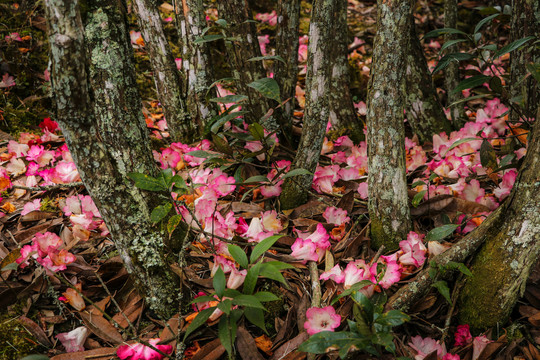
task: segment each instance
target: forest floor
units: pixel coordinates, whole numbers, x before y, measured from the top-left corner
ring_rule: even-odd
[[[147,54],[135,24],[131,34],[146,119],[156,161],[162,170],[173,169],[192,189],[176,196],[181,205],[177,210],[192,226],[195,234],[186,250],[187,267],[173,267],[182,280],[182,293],[190,299],[215,293],[218,273],[230,273],[227,288],[239,287],[244,278],[235,263],[239,260],[228,244],[238,245],[247,253],[270,236],[273,240],[264,257],[288,264],[278,276],[269,271],[257,281],[256,290],[273,294],[261,327],[242,319],[238,326],[236,352],[243,359],[304,359],[308,354],[295,350],[310,337],[306,331],[327,325],[325,315],[338,331],[347,327],[347,319],[357,319],[353,297],[341,297],[330,310],[327,306],[353,284],[365,279],[378,283],[361,289],[378,306],[427,266],[432,257],[448,249],[482,222],[509,195],[527,144],[526,130],[508,123],[508,108],[496,97],[475,98],[464,103],[470,122],[457,132],[435,135],[432,143],[420,144],[407,127],[407,175],[414,229],[395,252],[379,254],[370,248],[367,206],[367,143],[353,144],[349,138],[329,129],[308,204],[281,212],[277,196],[283,179],[287,176],[294,152],[279,144],[273,135],[249,139],[250,129],[235,118],[209,140],[194,144],[169,143],[165,120],[154,91]],[[0,359],[17,359],[30,354],[42,354],[55,360],[115,358],[120,345],[159,338],[162,351],[176,349],[177,331],[185,332],[197,315],[213,305],[211,300],[189,305],[168,321],[161,320],[148,310],[129,277],[95,205],[85,190],[57,124],[49,118],[52,112],[47,64],[46,27],[40,7],[0,0],[0,48],[3,52],[0,65],[0,277]],[[354,358],[477,359],[540,359],[540,267],[535,268],[508,324],[481,334],[470,334],[466,325],[458,323],[460,285],[469,272],[462,268],[451,281],[439,284],[407,312],[407,322],[393,329],[394,354],[381,349],[381,355],[357,354]],[[375,3],[349,0],[351,84],[359,118],[365,122],[365,102],[376,16]],[[189,335],[185,359],[225,359],[227,347],[220,343],[218,325],[224,313],[214,312],[206,324]],[[417,24],[419,35],[443,27],[441,3],[419,2]],[[257,8],[262,51],[272,55],[275,29],[274,15]],[[299,57],[301,61],[295,125],[301,129],[307,38],[301,38]],[[474,8],[483,4],[462,1],[460,14],[465,32],[482,17]],[[424,48],[431,67],[436,65],[441,44],[435,40],[425,40]],[[170,4],[161,5],[165,27],[172,43],[176,42]],[[497,36],[488,37],[485,41],[505,45],[509,27],[497,24]],[[314,285],[321,286],[320,302],[324,315],[311,313]],[[305,4],[301,30],[307,35],[309,4]],[[496,64],[502,72],[508,69],[508,56]],[[495,169],[481,159],[495,155]],[[213,58],[224,59],[221,48],[216,46]],[[337,350],[318,357],[338,359]],[[232,90],[219,85],[221,97]],[[437,85],[443,85],[440,73],[433,78]],[[215,13],[209,10],[209,20],[216,20]],[[318,268],[313,277],[313,262]],[[223,73],[228,72],[222,59]]]

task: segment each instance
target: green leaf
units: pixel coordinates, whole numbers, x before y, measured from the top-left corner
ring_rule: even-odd
[[[500,14],[501,13],[497,13],[492,15],[491,15],[481,20],[476,26],[474,30],[474,33],[478,33],[478,32],[482,27],[483,25],[499,16]]]
[[[484,139],[480,148],[480,158],[482,166],[485,169],[489,169],[489,168],[493,170],[497,168],[498,164],[497,163],[497,157],[496,153],[494,149],[488,140]]]
[[[263,78],[256,80],[247,85],[261,93],[264,97],[275,100],[275,101],[280,102],[281,98],[280,97],[280,91],[278,83],[274,79],[270,78]]]
[[[174,184],[174,187],[180,189],[187,189],[187,186],[184,179],[179,175],[174,175],[171,180],[171,183]]]
[[[218,327],[218,336],[221,342],[221,343],[226,350],[228,354],[232,354],[232,339],[229,324],[229,318],[226,316],[222,316],[219,322]]]
[[[361,338],[357,333],[341,331],[339,332],[322,331],[313,335],[306,341],[299,346],[298,351],[319,354],[327,353],[328,348],[332,347],[336,347],[344,351],[345,355],[349,351],[352,346],[354,346],[361,350],[366,346],[367,338]],[[343,357],[341,351],[339,356]]]
[[[267,264],[271,265],[280,271],[286,269],[290,269],[295,268],[294,266],[280,261],[268,261],[264,263]]]
[[[255,296],[261,303],[263,302],[267,302],[279,300],[279,297],[278,297],[274,294],[270,292],[262,291],[256,293],[252,296]]]
[[[236,297],[232,300],[233,304],[240,306],[250,307],[265,310],[265,308],[255,295],[247,295],[243,294]]]
[[[448,66],[451,62],[456,61],[462,61],[469,60],[474,57],[473,56],[467,53],[452,53],[444,56],[440,59],[437,65],[433,71],[432,74],[434,74],[441,70],[442,70]]]
[[[357,283],[356,283],[349,288],[340,293],[332,302],[331,304],[333,304],[337,302],[340,298],[347,296],[364,288],[365,287],[373,284],[374,283],[369,280],[363,280]]]
[[[243,292],[246,294],[252,294],[255,288],[256,284],[259,274],[261,263],[259,262],[251,267],[248,271],[248,272],[244,280],[243,288]]]
[[[175,214],[169,218],[167,225],[167,230],[169,234],[170,235],[171,235],[180,223],[182,219],[182,216],[178,214]]]
[[[213,280],[213,287],[215,291],[217,296],[221,298],[223,295],[224,290],[226,285],[226,278],[223,269],[219,266],[218,268],[214,275]]]
[[[484,83],[488,83],[491,78],[490,76],[482,75],[477,75],[466,79],[462,81],[458,84],[456,88],[453,89],[451,93],[456,93],[463,90],[472,88],[480,86],[484,84]]]
[[[273,246],[275,242],[283,236],[282,234],[277,234],[279,235],[274,235],[267,238],[258,243],[252,250],[250,257],[250,263],[253,263],[252,264],[272,246]]]
[[[236,112],[232,112],[222,116],[218,117],[217,119],[212,125],[210,129],[211,132],[216,134],[223,125],[227,122],[236,118],[244,114],[249,113],[246,111],[238,111]]]
[[[452,234],[459,226],[460,225],[452,224],[447,224],[449,225],[444,225],[433,229],[427,234],[425,240],[426,242],[431,241],[440,241]]]
[[[209,101],[211,102],[228,104],[229,103],[239,103],[244,101],[248,99],[248,97],[244,95],[226,95],[226,96],[215,98],[210,99]]]
[[[172,203],[165,203],[167,204],[156,206],[158,207],[154,208],[151,214],[151,220],[154,222],[158,222],[165,218],[168,214],[172,208]]]
[[[526,64],[526,67],[527,69],[539,84],[540,82],[540,63],[535,63],[537,64]]]
[[[279,282],[287,286],[288,286],[288,284],[281,273],[277,268],[270,264],[266,263],[262,263],[260,268],[259,275],[259,276],[274,280]]]
[[[286,64],[285,60],[280,56],[278,55],[266,55],[268,56],[264,56],[254,57],[247,60],[248,61],[253,61],[270,60],[276,60]]]
[[[480,49],[482,49],[492,51],[496,51],[497,49],[497,45],[493,44],[488,44],[490,45],[485,45],[480,47]]]
[[[47,356],[38,354],[32,354],[34,355],[29,355],[22,358],[19,360],[47,360],[51,359]]]
[[[216,308],[217,307],[210,307],[210,308],[203,310],[197,314],[197,315],[187,329],[184,335],[184,342],[190,334],[205,323],[212,314]]]
[[[188,152],[187,155],[188,155],[199,158],[205,158],[218,157],[219,155],[220,154],[212,153],[202,150],[196,150],[194,151]]]
[[[247,320],[261,329],[266,333],[268,333],[267,332],[264,320],[264,314],[263,310],[256,308],[250,307],[248,307],[244,309],[244,315],[246,316]]]
[[[452,261],[450,261],[444,266],[451,269],[456,269],[463,273],[464,275],[469,276],[473,276],[472,272],[467,268],[465,264]]]
[[[418,206],[424,197],[424,196],[427,192],[427,190],[424,190],[419,192],[413,197],[412,202],[413,207],[418,207]]]
[[[282,178],[283,179],[284,179],[295,176],[304,175],[313,175],[313,173],[305,169],[299,168],[298,169],[294,169],[285,174]]]
[[[438,29],[428,32],[424,37],[424,39],[438,37],[442,35],[449,34],[460,34],[468,37],[469,35],[466,33],[457,29],[451,28],[440,28],[442,29]]]
[[[489,94],[481,94],[473,96],[468,97],[454,102],[449,105],[448,107],[450,108],[462,103],[478,99],[487,97],[491,97],[493,95],[488,93]]]
[[[228,22],[224,19],[219,19],[215,21],[215,25],[216,24],[224,28],[227,28],[228,26]]]
[[[461,140],[456,141],[448,148],[443,156],[443,157],[451,150],[464,143],[471,141],[477,140],[481,140],[483,139],[468,137],[470,138],[459,139]]]
[[[450,40],[444,43],[441,48],[440,51],[443,51],[449,47],[450,47],[456,44],[466,41],[469,41],[466,39],[453,39],[455,40]]]
[[[255,122],[255,123],[250,124],[248,128],[249,131],[255,140],[263,141],[261,140],[263,140],[265,136],[264,133],[264,129],[260,124]]]
[[[194,44],[198,44],[210,42],[219,40],[225,38],[225,36],[221,34],[210,34],[212,35],[207,35],[200,37],[196,38],[193,42]]]
[[[515,157],[516,159],[516,155],[512,153],[503,157],[499,164],[499,168],[502,168],[511,165],[512,162]]]
[[[535,38],[535,36],[530,36],[523,38],[515,41],[501,48],[500,50],[496,51],[492,58],[494,60],[504,55],[517,49],[522,46],[526,43]]]
[[[384,346],[386,350],[392,353],[395,353],[395,346],[393,342],[394,338],[392,334],[387,332],[376,332],[372,338],[373,343]]]
[[[219,309],[228,316],[230,313],[232,309],[232,302],[230,299],[226,299],[216,305],[218,309]]]
[[[410,317],[406,314],[398,310],[391,310],[384,314],[383,315],[382,319],[390,325],[393,326],[398,326],[410,320]]]
[[[417,181],[412,184],[411,185],[412,188],[414,188],[418,186],[422,186],[427,184],[424,181],[420,180],[421,181]]]
[[[161,180],[142,173],[128,173],[128,177],[135,181],[135,186],[141,189],[151,191],[164,191],[168,190],[161,181]]]
[[[443,297],[447,300],[449,304],[452,304],[451,296],[450,295],[450,291],[446,281],[441,280],[432,284],[432,287],[436,288]]]
[[[260,175],[254,175],[256,176],[252,176],[244,181],[243,183],[245,184],[252,183],[257,183],[261,182],[264,183],[268,183],[269,181],[269,180],[266,176]]]
[[[208,295],[203,295],[205,296],[199,296],[194,299],[190,302],[190,304],[194,304],[199,303],[211,301],[216,301],[216,298],[212,296]]]
[[[228,244],[228,250],[231,255],[236,262],[243,268],[247,268],[249,264],[247,256],[245,253],[245,251],[241,249],[238,245],[232,244]]]
[[[242,294],[241,292],[235,289],[225,289],[223,294],[225,298],[226,297],[233,298]]]

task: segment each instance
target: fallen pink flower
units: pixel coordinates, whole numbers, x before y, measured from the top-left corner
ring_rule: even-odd
[[[84,351],[84,347],[83,345],[87,338],[89,334],[88,328],[81,326],[69,332],[57,334],[56,337],[62,344],[66,350],[66,352],[75,352]]]
[[[472,360],[476,360],[479,358],[483,351],[489,343],[493,342],[494,341],[488,339],[485,335],[475,337],[473,341],[473,353]]]
[[[319,332],[324,331],[334,331],[334,329],[340,326],[341,319],[340,315],[336,314],[335,310],[331,305],[326,307],[322,308],[313,307],[307,310],[306,315],[307,320],[304,324],[304,327],[309,335],[313,335]]]
[[[147,346],[140,343],[134,344],[127,344],[120,346],[117,350],[117,355],[120,359],[125,360],[159,360],[164,358],[164,356],[155,350]],[[171,345],[157,345],[162,339],[157,338],[153,339],[149,339],[148,343],[163,353],[167,354],[171,354],[173,349]]]
[[[472,336],[470,332],[469,326],[470,325],[467,324],[463,325],[458,325],[454,336],[455,340],[455,342],[454,346],[456,347],[460,346],[464,346],[471,343],[472,341]]]

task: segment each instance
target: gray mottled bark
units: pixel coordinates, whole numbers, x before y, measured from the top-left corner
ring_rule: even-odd
[[[531,139],[524,162],[511,194],[503,205],[503,221],[496,223],[489,231],[486,242],[475,258],[471,266],[473,276],[467,279],[460,296],[459,306],[461,323],[466,323],[477,329],[505,323],[519,296],[523,295],[528,277],[540,254],[540,183],[539,179],[540,169],[540,127],[537,121],[532,131]]]
[[[331,80],[331,90],[329,94],[330,120],[333,126],[337,129],[347,129],[351,138],[357,142],[363,139],[363,125],[357,117],[349,87],[350,79],[349,73],[348,50],[347,0],[336,0],[336,9],[335,14],[336,22],[333,39],[334,47],[329,55],[334,61],[332,65]]]
[[[177,69],[163,30],[162,21],[157,8],[155,1],[151,0],[134,0],[133,3],[135,7],[140,27],[150,59],[159,100],[163,108],[172,140],[189,143],[198,139],[198,130],[196,122],[192,121],[190,116],[186,109],[185,101],[182,90],[182,80]]]
[[[447,118],[437,95],[422,47],[416,33],[413,13],[415,9],[411,9],[409,29],[410,33],[409,42],[409,49],[407,53],[406,84],[403,92],[406,96],[406,117],[415,134],[417,134],[421,142],[432,141],[433,134],[438,134],[443,131],[449,134],[452,130],[451,124]]]
[[[209,89],[214,80],[210,63],[208,43],[201,43],[197,44],[193,41],[202,35],[203,29],[207,26],[203,4],[203,0],[182,0],[179,19],[180,34],[182,46],[182,71],[184,79],[186,79],[187,87],[185,95],[187,110],[192,119],[200,129],[204,129],[207,123],[210,119],[218,114],[218,109],[216,105],[207,101],[207,93],[210,98],[215,97],[215,88]]]
[[[306,102],[302,135],[297,153],[293,163],[293,168],[302,168],[314,173],[318,163],[323,142],[327,123],[329,117],[328,100],[328,93],[330,89],[331,63],[328,55],[332,46],[332,30],[335,25],[334,13],[336,5],[336,0],[316,0],[314,4],[311,22],[310,22],[307,71],[306,84]],[[283,209],[290,209],[307,202],[308,192],[311,187],[313,176],[306,175],[286,179],[283,188],[280,200]]]
[[[282,101],[291,99],[283,105],[279,114],[279,122],[285,133],[289,134],[292,127],[292,120],[295,104],[295,92],[297,83],[298,69],[299,28],[300,12],[300,0],[278,0],[278,26],[276,38],[276,55],[280,56],[284,59],[285,63],[277,61],[275,64],[275,79],[280,84],[281,96]]]
[[[153,310],[165,318],[174,310],[176,286],[171,272],[165,262],[163,249],[166,236],[149,221],[154,197],[135,188],[127,177],[128,172],[156,173],[157,169],[150,152],[144,121],[140,113],[141,105],[136,93],[131,64],[131,56],[124,16],[117,7],[120,2],[94,1],[87,12],[86,35],[88,39],[87,47],[90,51],[86,52],[82,24],[77,1],[49,0],[45,1],[51,48],[51,78],[56,106],[57,118],[82,179],[104,218],[126,267]],[[86,71],[87,57],[90,57],[90,74]]]
[[[400,240],[405,239],[410,227],[410,218],[405,171],[404,118],[403,112],[405,99],[401,91],[406,80],[404,66],[408,44],[411,4],[410,0],[378,0],[377,32],[374,42],[373,62],[368,89],[367,120],[368,169],[369,167],[368,179],[369,197],[368,206],[371,222],[371,238],[374,246],[384,245],[389,251],[397,248]]]
[[[462,95],[461,92],[453,93],[452,92],[460,82],[459,62],[451,62],[448,67],[444,71],[445,81],[445,85],[447,93],[447,106],[461,99]],[[458,0],[444,0],[444,28],[457,28],[458,4]],[[450,112],[452,120],[452,124],[455,129],[459,129],[464,126],[468,118],[467,118],[463,104],[459,104],[456,106],[450,107]],[[447,48],[446,54],[459,52],[459,48],[457,44]],[[445,42],[452,40],[457,39],[457,34],[448,34],[444,36]]]
[[[540,51],[537,44],[534,49],[530,50],[529,46],[525,46],[511,53],[511,78],[509,83],[510,87],[509,92],[510,98],[520,97],[522,101],[519,101],[521,111],[525,117],[530,118],[534,117],[536,110],[540,105],[540,92],[539,85],[533,77],[529,76],[526,80],[522,80],[527,73],[526,65],[533,63],[540,64]],[[512,0],[512,12],[510,41],[514,41],[529,36],[533,36],[540,37],[540,2],[537,0]],[[515,111],[510,111],[510,120],[515,121],[519,120],[519,113]]]
[[[268,131],[273,131],[278,129],[277,121],[273,115],[263,121],[261,120],[266,113],[273,107],[272,101],[264,97],[257,91],[247,86],[250,83],[256,80],[267,77],[261,61],[247,61],[255,57],[260,57],[261,53],[254,23],[252,21],[252,15],[246,0],[218,1],[218,10],[220,17],[226,20],[229,25],[229,35],[236,40],[226,42],[227,51],[229,55],[233,74],[236,79],[237,88],[239,93],[248,96],[249,108],[248,106],[249,113],[245,115],[248,122],[260,122]]]

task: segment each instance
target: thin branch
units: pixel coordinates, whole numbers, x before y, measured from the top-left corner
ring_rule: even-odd
[[[71,188],[75,187],[84,186],[84,182],[76,182],[72,183],[64,184],[49,185],[34,187],[30,187],[18,185],[12,185],[12,188],[17,189],[21,189],[31,191],[47,191],[59,189],[64,188]]]

